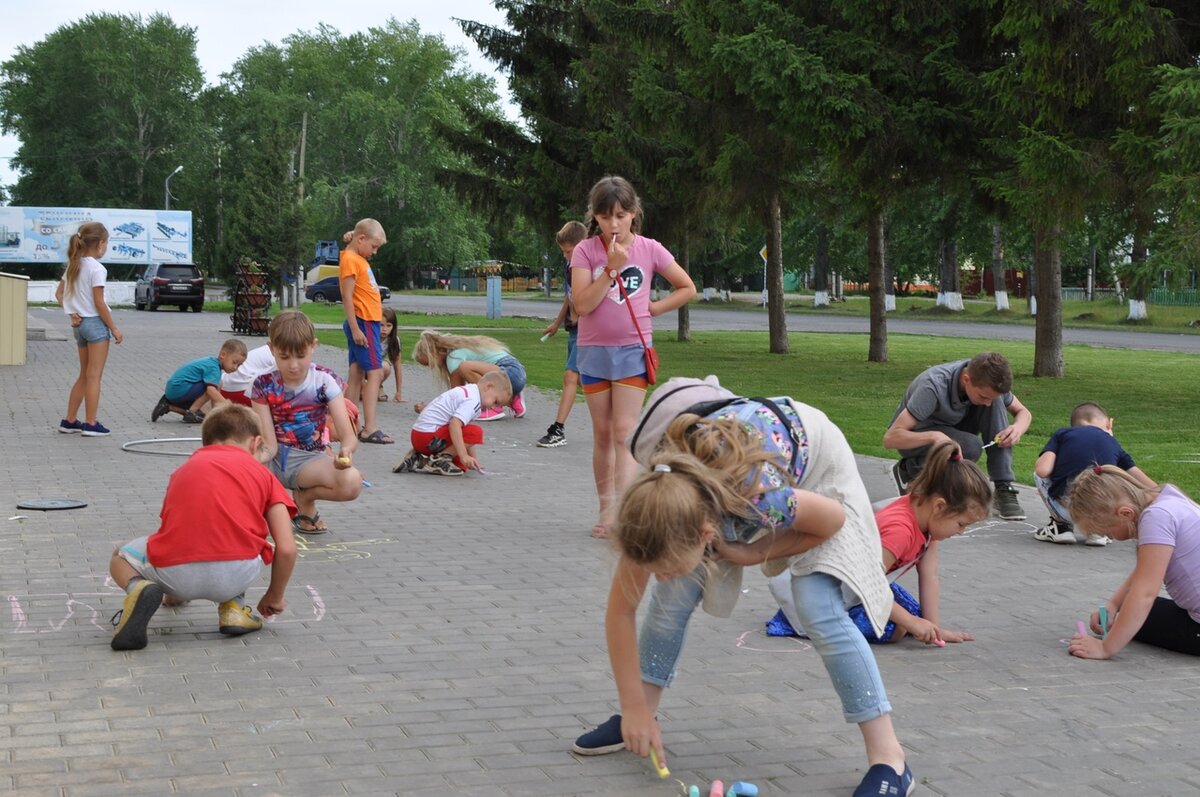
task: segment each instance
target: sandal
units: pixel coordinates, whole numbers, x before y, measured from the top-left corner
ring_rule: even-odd
[[[378,429],[376,431],[365,437],[361,435],[359,437],[359,441],[363,443],[378,444],[393,444],[394,440]]]
[[[319,512],[315,512],[313,515],[297,514],[292,521],[292,526],[295,532],[305,534],[321,534],[329,532],[329,528],[322,523]],[[311,527],[307,528],[302,527],[301,523],[307,523]]]
[[[382,391],[379,395],[377,400],[380,402],[384,402],[388,401],[388,394]]]

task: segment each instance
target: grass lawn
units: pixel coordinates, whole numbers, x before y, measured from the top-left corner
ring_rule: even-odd
[[[1020,481],[1031,484],[1033,463],[1053,430],[1067,424],[1071,408],[1082,400],[1097,400],[1115,417],[1115,435],[1152,479],[1174,482],[1191,495],[1200,496],[1200,439],[1195,432],[1195,398],[1200,392],[1200,360],[1193,355],[1069,346],[1063,348],[1067,375],[1062,379],[1035,379],[1032,375],[1033,346],[1029,343],[889,334],[890,363],[874,364],[866,362],[867,340],[863,335],[797,333],[789,335],[790,355],[768,355],[766,332],[697,332],[689,343],[679,343],[669,334],[656,338],[661,360],[660,381],[675,375],[702,376],[713,372],[730,388],[743,395],[789,395],[824,410],[844,431],[855,452],[893,458],[879,443],[896,405],[910,380],[925,367],[992,349],[1003,352],[1014,363],[1015,393],[1034,413],[1033,425],[1015,452],[1015,468]],[[560,334],[545,344],[539,342],[543,322],[529,319],[505,319],[505,329],[488,333],[506,342],[526,367],[531,385],[554,391],[560,389],[566,338]],[[487,329],[497,323],[474,316],[437,316],[438,327],[474,326]],[[344,348],[345,342],[340,330],[320,330],[321,342]],[[407,314],[398,319],[401,326],[431,326],[432,317]],[[406,358],[415,334],[401,332]],[[405,368],[421,367],[406,361]]]
[[[1128,305],[1112,299],[1092,301],[1064,301],[1063,306],[1063,327],[1100,328],[1191,334],[1200,334],[1200,328],[1188,326],[1190,322],[1200,320],[1200,307],[1148,305],[1148,320],[1133,322],[1127,321]],[[1034,318],[1029,315],[1026,299],[1010,299],[1010,310],[997,311],[993,300],[964,299],[964,310],[958,313],[936,305],[935,299],[922,297],[897,297],[897,310],[888,316],[893,319],[929,319],[1002,323],[1033,326]],[[786,301],[786,311],[797,313],[860,316],[869,316],[869,299],[863,296],[849,296],[845,302],[839,302],[824,308],[813,308],[811,297]],[[758,305],[746,304],[748,308],[764,312]],[[721,306],[741,306],[745,303],[732,302]]]

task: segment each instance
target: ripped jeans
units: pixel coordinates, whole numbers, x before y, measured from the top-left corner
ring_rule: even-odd
[[[822,660],[842,704],[844,717],[849,723],[862,723],[892,712],[877,664],[867,641],[848,615],[839,580],[823,572],[791,577],[791,587],[799,619]],[[640,676],[644,682],[665,687],[673,680],[690,618],[704,595],[704,570],[700,568],[687,576],[656,582],[651,592],[651,600],[639,634]]]

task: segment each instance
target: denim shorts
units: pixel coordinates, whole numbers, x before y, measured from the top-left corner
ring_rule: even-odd
[[[105,342],[111,339],[111,332],[101,317],[95,316],[82,318],[80,325],[73,328],[73,333],[79,349],[92,344]]]
[[[565,370],[578,373],[579,369],[577,363],[577,340],[578,336],[577,331],[573,330],[568,333],[568,344]]]
[[[494,363],[509,377],[512,388],[512,392],[514,397],[521,393],[525,386],[527,378],[524,366],[514,357],[510,355],[506,355]]]

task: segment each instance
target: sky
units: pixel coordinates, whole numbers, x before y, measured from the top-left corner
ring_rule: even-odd
[[[505,79],[479,51],[453,19],[457,18],[504,26],[504,16],[487,0],[391,0],[288,0],[284,2],[264,2],[260,0],[161,0],[157,2],[89,0],[41,0],[35,3],[21,3],[25,10],[18,13],[9,7],[0,26],[0,62],[9,60],[20,46],[33,46],[55,30],[93,13],[114,13],[147,16],[162,11],[177,24],[196,28],[198,60],[207,84],[214,85],[249,48],[268,43],[279,43],[291,33],[314,30],[324,22],[344,33],[380,26],[393,17],[402,22],[416,20],[423,34],[440,35],[448,45],[464,50],[468,69],[494,77],[498,93],[510,118],[517,114],[509,103]],[[0,184],[11,185],[18,178],[8,167],[8,159],[15,154],[20,142],[13,136],[0,136]],[[18,0],[0,0],[0,8],[18,4]]]

